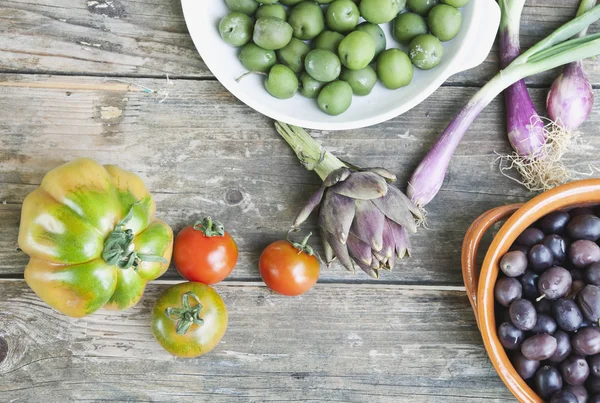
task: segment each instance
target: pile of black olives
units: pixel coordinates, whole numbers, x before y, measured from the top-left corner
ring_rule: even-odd
[[[413,76],[413,65],[422,70],[432,69],[441,62],[444,52],[442,42],[452,40],[458,33],[462,24],[462,14],[458,8],[467,5],[468,0],[225,0],[231,12],[222,18],[219,24],[219,32],[224,41],[235,47],[242,47],[239,57],[242,64],[248,71],[266,75],[265,88],[272,96],[281,99],[291,98],[299,91],[304,97],[317,98],[319,109],[330,115],[339,115],[350,107],[353,95],[368,96],[378,79],[387,89],[398,89],[411,83]],[[390,23],[393,37],[408,48],[406,53],[398,48],[386,48],[386,36],[379,24]]]
[[[544,400],[553,403],[600,403],[600,245],[600,206],[575,208],[569,211],[557,211],[549,214],[521,233],[509,250],[499,262],[501,273],[495,285],[496,313],[499,340],[506,350],[516,370]]]

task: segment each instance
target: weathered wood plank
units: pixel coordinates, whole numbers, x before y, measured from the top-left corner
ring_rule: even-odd
[[[30,2],[23,0],[0,0],[0,20],[5,28],[0,33],[0,71],[9,72],[55,73],[157,77],[162,76],[213,77],[199,57],[187,32],[179,0],[171,0],[158,2],[150,0],[134,1],[102,0],[85,2],[77,0],[42,1]],[[522,46],[528,47],[571,18],[575,13],[579,0],[536,0],[528,2],[523,14],[522,35]],[[487,81],[497,70],[498,54],[496,46],[482,65],[475,69],[452,77],[449,83],[475,85]],[[593,83],[600,83],[600,69],[595,61],[587,61],[586,68]],[[548,85],[557,74],[553,72],[534,77],[530,81],[539,85]]]
[[[84,319],[71,319],[56,313],[44,304],[20,281],[0,282],[0,345],[6,345],[7,354],[0,354],[0,393],[5,401],[135,400],[140,401],[278,401],[471,402],[505,402],[514,400],[495,372],[486,355],[467,299],[463,292],[415,290],[382,286],[370,288],[318,286],[303,297],[291,298],[271,294],[265,287],[217,286],[228,307],[230,319],[226,335],[214,351],[198,359],[181,359],[170,356],[153,339],[149,325],[151,305],[166,285],[150,285],[140,305],[124,312],[101,311]]]
[[[97,78],[66,77],[40,77],[5,75],[0,78],[0,110],[6,111],[0,123],[0,203],[0,221],[0,274],[20,277],[27,261],[26,257],[15,250],[21,202],[39,183],[47,171],[71,159],[86,156],[132,170],[142,177],[156,197],[159,214],[177,231],[203,213],[224,219],[240,246],[240,261],[231,279],[259,280],[256,264],[261,250],[270,242],[284,235],[294,216],[318,185],[318,178],[301,167],[289,148],[277,135],[270,120],[240,103],[215,81],[173,80],[169,86],[164,80],[137,80],[141,85],[169,90],[169,97],[161,103],[162,95],[146,93]],[[395,282],[461,284],[459,251],[464,233],[474,218],[486,210],[501,204],[525,200],[532,195],[498,172],[495,152],[506,153],[509,149],[504,133],[502,103],[497,99],[477,120],[457,151],[440,195],[429,207],[429,230],[421,230],[414,238],[414,257],[404,260],[393,273],[384,273],[381,280]],[[412,170],[457,109],[457,103],[465,102],[475,90],[449,87],[438,90],[429,100],[407,114],[372,128],[341,132],[313,132],[330,150],[345,159],[363,166],[386,166],[399,176],[399,184],[404,186]],[[579,171],[589,171],[589,164],[598,164],[595,152],[600,146],[600,137],[591,135],[600,125],[597,107],[583,129],[588,134],[569,156],[568,163]],[[331,269],[323,269],[322,280],[369,281],[365,274],[351,275],[336,265]],[[539,104],[544,98],[544,91],[535,90],[531,93]],[[306,229],[316,230],[316,220],[310,219]],[[178,277],[173,270],[166,277]]]

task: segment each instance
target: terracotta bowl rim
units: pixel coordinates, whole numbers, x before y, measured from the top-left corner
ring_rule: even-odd
[[[501,257],[510,247],[519,234],[526,228],[548,213],[565,208],[600,203],[600,178],[595,178],[571,182],[540,194],[524,204],[509,217],[495,236],[486,253],[481,269],[477,290],[477,317],[485,348],[492,363],[503,381],[512,393],[523,403],[542,403],[545,401],[537,395],[516,372],[509,359],[497,336],[494,309],[494,286],[499,273],[498,262]]]

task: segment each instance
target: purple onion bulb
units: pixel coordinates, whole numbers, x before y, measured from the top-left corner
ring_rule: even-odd
[[[566,129],[569,130],[575,130],[586,120],[591,112],[593,106],[594,98],[592,87],[582,67],[582,63],[578,61],[567,65],[562,72],[553,83],[547,97],[547,109],[549,118]]]

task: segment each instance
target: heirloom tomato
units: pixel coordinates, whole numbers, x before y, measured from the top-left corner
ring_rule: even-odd
[[[147,282],[160,276],[167,270],[172,253],[173,235],[171,228],[163,222],[155,218],[155,203],[141,179],[132,173],[111,165],[103,166],[90,159],[81,158],[60,166],[47,173],[39,187],[26,197],[23,203],[19,235],[19,247],[31,257],[24,274],[26,282],[38,296],[53,308],[69,316],[80,317],[90,314],[100,308],[125,309],[134,305],[140,300]]]
[[[225,304],[217,292],[206,284],[195,282],[186,282],[169,287],[159,297],[153,306],[151,325],[154,337],[164,349],[173,355],[190,358],[202,355],[212,350],[219,342],[225,333],[228,323],[228,314]]]
[[[237,261],[238,251],[235,241],[224,229],[223,224],[208,217],[203,220],[197,222],[192,226],[185,227],[175,238],[173,257],[174,264],[181,275],[188,280],[200,282],[207,284],[214,284],[223,280],[231,273]]]

